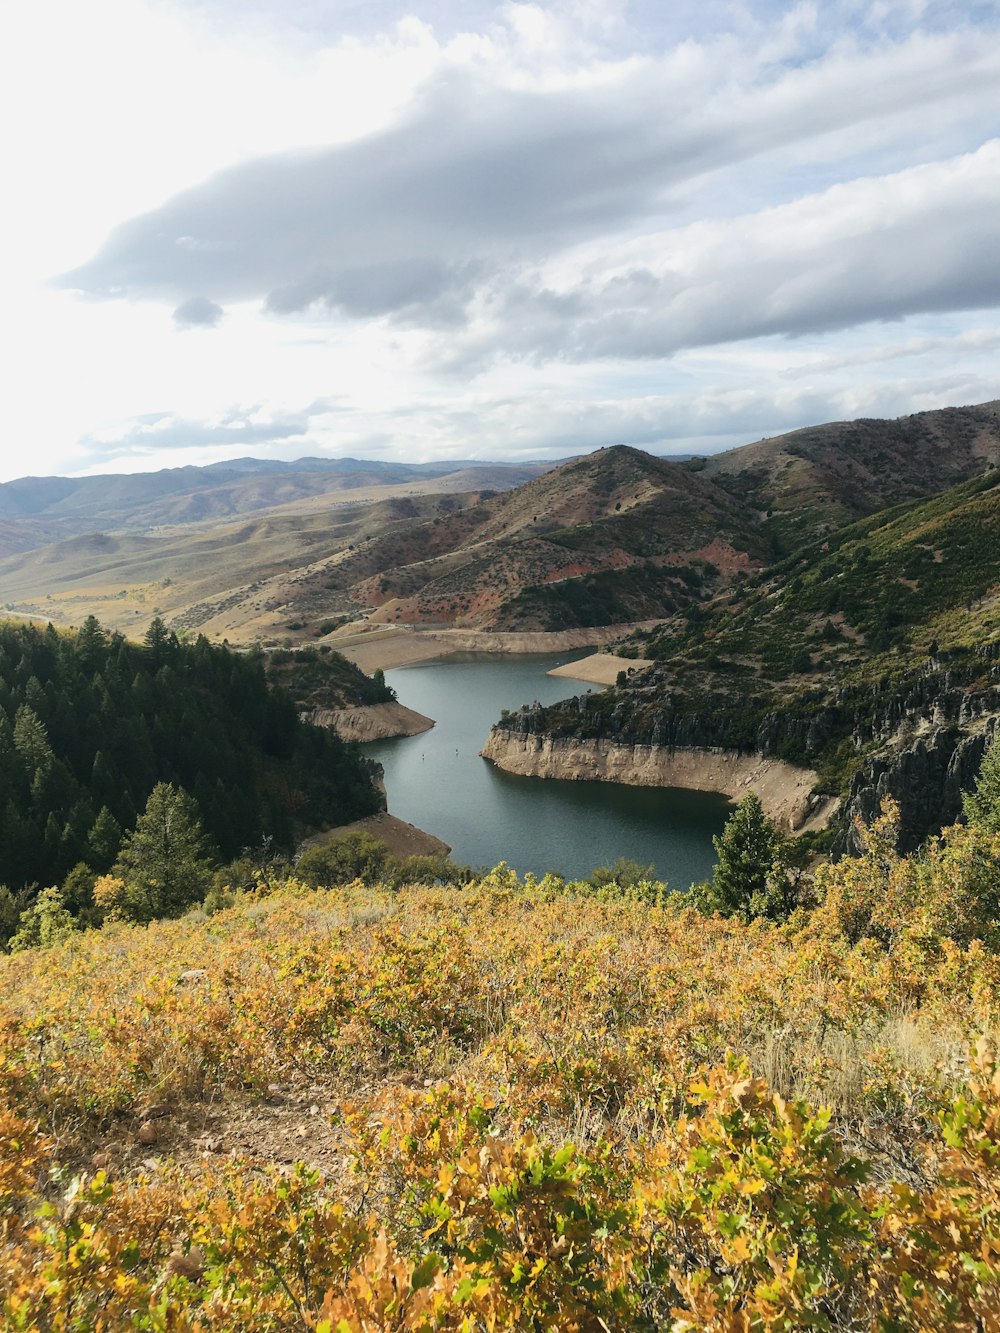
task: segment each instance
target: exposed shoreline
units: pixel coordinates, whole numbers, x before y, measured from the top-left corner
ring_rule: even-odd
[[[786,831],[796,833],[826,826],[838,805],[834,799],[814,796],[815,772],[761,755],[709,749],[621,744],[601,739],[559,739],[494,728],[480,754],[506,771],[523,776],[606,781],[638,786],[670,787],[715,792],[737,801],[752,790],[758,795],[767,814]]]
[[[647,621],[608,626],[551,631],[496,632],[459,629],[415,629],[411,627],[372,625],[361,628],[347,626],[327,637],[324,641],[369,674],[377,668],[389,669],[465,652],[537,654],[601,646],[621,639],[638,629],[647,628],[659,622]]]
[[[336,838],[353,832],[366,832],[386,844],[391,854],[398,856],[421,855],[446,856],[451,852],[450,846],[435,836],[387,812],[381,812],[311,837],[302,844],[300,850],[323,845]]]
[[[381,704],[363,705],[341,709],[316,709],[302,715],[311,724],[332,728],[344,740],[362,742],[416,735],[428,730],[436,724],[434,720],[397,702],[386,702]]]
[[[550,669],[546,674],[550,676],[570,679],[605,686],[614,685],[620,672],[624,672],[628,675],[653,664],[651,659],[630,659],[622,658],[606,652],[599,652],[578,660]]]

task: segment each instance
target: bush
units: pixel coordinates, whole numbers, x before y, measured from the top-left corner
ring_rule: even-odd
[[[299,857],[296,868],[300,878],[312,887],[325,887],[349,883],[359,879],[372,886],[382,878],[389,856],[387,845],[363,830],[337,836],[324,844],[308,849]]]

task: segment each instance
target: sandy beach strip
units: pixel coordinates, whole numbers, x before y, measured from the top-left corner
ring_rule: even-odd
[[[606,686],[614,685],[619,673],[624,671],[628,674],[652,665],[651,659],[629,659],[618,657],[610,653],[599,653],[550,669],[546,674],[556,677],[563,677],[584,682]]]
[[[510,632],[461,629],[415,629],[410,627],[373,625],[360,629],[347,626],[322,640],[369,674],[379,667],[385,670],[465,652],[539,654],[602,646],[624,638],[637,629],[649,627],[657,622],[639,622],[627,624],[556,631],[526,631]],[[622,660],[626,668],[637,663]]]

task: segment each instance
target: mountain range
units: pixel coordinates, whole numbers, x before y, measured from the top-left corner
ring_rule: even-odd
[[[927,498],[978,475],[1000,461],[1000,402],[884,420],[866,420],[807,428],[707,458],[664,459],[621,445],[559,464],[403,464],[344,459],[278,463],[255,460],[116,477],[20,479],[0,488],[0,599],[14,612],[73,625],[91,613],[117,629],[141,629],[157,613],[174,627],[236,642],[310,634],[360,614],[382,622],[505,630],[545,630],[667,618],[719,595],[735,581],[766,569],[800,545],[888,507]]]

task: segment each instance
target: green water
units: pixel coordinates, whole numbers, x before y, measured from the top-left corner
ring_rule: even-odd
[[[418,736],[370,743],[363,749],[384,765],[389,812],[445,840],[457,862],[491,866],[504,859],[521,873],[554,870],[578,878],[622,855],[655,868],[655,876],[680,889],[710,874],[714,858],[711,836],[721,830],[731,806],[721,796],[684,790],[630,787],[611,783],[528,778],[506,774],[478,754],[502,708],[515,709],[534,700],[546,703],[588,690],[586,684],[546,675],[547,670],[582,654],[524,656],[478,654],[451,658],[388,671],[385,676],[403,704],[437,720],[436,727]]]

